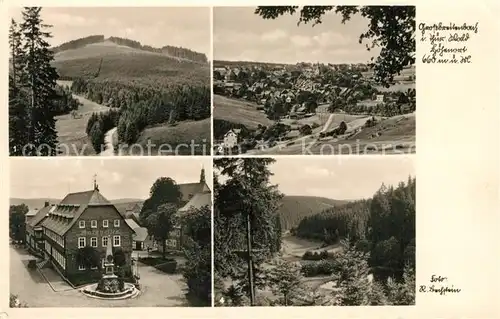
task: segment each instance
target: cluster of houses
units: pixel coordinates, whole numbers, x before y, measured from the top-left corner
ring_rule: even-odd
[[[359,71],[367,69],[366,65],[360,64],[344,65],[300,63],[296,65],[277,66],[264,68],[260,65],[231,67],[227,66],[214,68],[214,93],[243,99],[257,103],[256,109],[264,113],[267,108],[279,102],[291,105],[289,116],[293,118],[301,118],[307,114],[307,107],[302,99],[298,98],[300,94],[314,96],[314,101],[317,105],[330,103],[335,98],[352,98],[358,100],[364,99],[364,92],[348,87],[343,87],[322,81],[322,74],[329,69],[337,71],[341,69],[348,73],[352,79],[362,78]],[[367,85],[371,81],[367,78],[363,80]]]
[[[163,243],[158,243],[153,237],[149,236],[146,228],[141,225],[139,214],[142,207],[142,203],[135,203],[120,210],[102,195],[96,182],[92,190],[68,194],[58,203],[53,204],[46,202],[42,208],[29,211],[26,215],[26,243],[31,251],[40,257],[39,267],[50,265],[64,278],[70,281],[84,272],[98,272],[97,267],[88,270],[80,263],[77,255],[79,249],[89,246],[95,248],[99,253],[104,264],[107,244],[111,241],[113,248],[121,248],[126,258],[126,268],[131,266],[131,255],[134,250],[163,250]],[[179,184],[179,188],[182,194],[182,206],[178,211],[178,215],[189,214],[191,210],[207,206],[211,207],[211,191],[205,180],[205,173],[202,168],[200,181],[193,183]],[[184,243],[183,229],[180,225],[176,225],[169,234],[166,245],[168,251],[181,251]]]

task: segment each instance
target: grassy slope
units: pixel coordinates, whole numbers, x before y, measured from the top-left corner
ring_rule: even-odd
[[[309,196],[285,196],[282,201],[282,205],[279,210],[281,224],[283,231],[289,230],[291,228],[297,226],[304,217],[313,215],[318,213],[333,206],[338,206],[347,203],[348,201],[329,199],[329,198]]]
[[[186,144],[191,145],[193,140],[195,144],[199,144],[202,146],[197,146],[196,149],[195,155],[209,155],[211,148],[211,119],[210,118],[199,121],[187,121],[178,123],[176,126],[167,126],[162,124],[157,126],[146,128],[140,135],[136,143],[141,145],[146,151],[147,149],[148,140],[151,140],[151,144],[157,144],[155,145],[165,144],[170,145],[171,149],[175,150],[175,147],[180,144]],[[191,155],[191,151],[185,146],[179,146],[179,155]],[[151,147],[153,155],[167,155],[164,151],[169,149],[168,146],[163,146],[161,154],[157,154],[158,150],[159,149]],[[205,145],[205,154],[203,154],[203,145]]]
[[[62,51],[56,54],[54,65],[62,77],[93,77],[96,73],[102,58],[102,66],[98,78],[129,83],[133,81],[143,85],[154,84],[195,83],[209,85],[210,81],[210,70],[209,65],[177,58],[162,54],[135,49],[108,42],[104,42],[88,45],[78,49]]]
[[[361,154],[382,153],[386,154],[405,153],[415,153],[416,122],[415,113],[400,115],[383,120],[373,127],[363,129],[361,132],[353,136],[347,140],[341,140],[334,142],[317,143],[315,146],[311,147],[311,152],[319,152],[323,144],[329,144],[334,150],[335,154],[339,153],[346,154],[349,152],[348,144],[353,152],[357,152],[358,147]],[[381,136],[375,136],[377,132]],[[399,148],[394,149],[395,145]],[[327,150],[331,148],[322,148]]]
[[[239,123],[244,125],[250,129],[256,129],[259,124],[267,126],[272,125],[273,121],[269,120],[265,115],[256,109],[256,104],[239,100],[232,99],[218,95],[214,95],[214,118],[224,120],[235,123]]]
[[[69,114],[61,115],[56,117],[56,128],[58,135],[58,141],[60,148],[64,153],[60,155],[85,156],[96,154],[91,143],[89,138],[85,132],[88,120],[93,112],[100,112],[107,111],[108,108],[81,97],[77,97],[81,104],[78,110],[78,114],[81,115],[81,118],[74,118]]]
[[[210,85],[210,65],[177,58],[168,55],[140,50],[107,42],[102,42],[88,45],[78,49],[62,51],[56,54],[54,65],[62,77],[86,77],[95,75],[102,57],[102,65],[98,79],[115,81],[142,86],[182,84],[199,84]],[[210,125],[209,120],[204,121],[180,123],[175,127],[156,126],[143,131],[137,143],[146,145],[148,138],[165,143],[177,144],[184,141],[210,139]],[[77,152],[83,155],[96,155],[85,133],[85,129],[90,113],[86,115],[87,111],[102,111],[101,108],[88,108],[85,103],[77,112],[85,114],[81,119],[72,119],[70,115],[58,116],[57,127],[60,143],[69,143],[74,144]],[[72,146],[68,155],[77,155]],[[90,145],[82,149],[85,144]],[[210,150],[210,144],[206,147]]]

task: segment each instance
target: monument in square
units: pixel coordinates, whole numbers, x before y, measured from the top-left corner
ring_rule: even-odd
[[[106,250],[106,254],[104,264],[104,272],[97,286],[96,290],[100,292],[109,293],[117,293],[122,291],[124,287],[124,283],[123,279],[118,277],[114,272],[114,258],[112,250],[111,240],[108,240],[108,244]]]
[[[103,272],[102,276],[98,283],[89,285],[81,289],[82,293],[90,297],[102,299],[123,299],[132,298],[138,295],[139,291],[134,284],[124,282],[123,278],[118,277],[114,272],[115,268],[111,241],[109,240],[106,248],[106,252],[102,270]]]

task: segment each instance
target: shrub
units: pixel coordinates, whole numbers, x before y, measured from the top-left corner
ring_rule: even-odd
[[[347,130],[347,126],[345,122],[343,121],[342,121],[339,126],[338,130],[339,134],[344,134]]]
[[[161,264],[156,265],[155,268],[166,273],[172,274],[176,272],[177,267],[177,263],[174,259],[173,261],[169,261]]]
[[[27,265],[29,269],[35,269],[36,267],[36,260],[29,260],[28,265]]]
[[[312,134],[312,130],[311,126],[310,126],[306,124],[301,127],[300,127],[299,131],[301,135],[308,135]]]
[[[164,258],[146,257],[142,257],[144,258],[139,258],[139,261],[147,265],[151,266],[155,266],[166,262],[169,262],[176,261],[172,258],[168,258],[162,259]]]
[[[313,260],[315,261],[320,260],[324,260],[329,258],[329,255],[327,251],[325,250],[324,250],[320,252],[316,252],[306,251],[302,258],[304,260]]]
[[[71,275],[68,275],[68,280],[75,286],[79,286],[92,283],[96,283],[97,282],[101,279],[102,275],[99,271],[86,271],[84,272]]]
[[[114,247],[113,250],[114,264],[119,267],[124,266],[126,263],[126,257],[124,252],[122,248],[120,247]]]
[[[336,265],[335,261],[331,260],[319,260],[321,261],[317,261],[304,264],[301,269],[302,274],[306,277],[310,277],[326,275],[330,275],[334,273],[336,269]]]

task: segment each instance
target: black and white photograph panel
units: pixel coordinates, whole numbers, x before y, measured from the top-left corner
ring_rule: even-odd
[[[210,87],[211,33],[211,9],[207,7],[9,7],[9,152],[11,156],[102,156],[211,155],[211,91]]]
[[[246,154],[323,155],[350,154],[415,154],[416,125],[415,6],[275,6],[271,7],[214,7],[213,66],[214,119],[213,129],[214,153],[222,155]]]
[[[10,286],[10,307],[200,307],[211,306],[212,275],[211,277],[212,164],[209,158],[198,157],[177,159],[153,158],[149,160],[125,159],[34,160],[30,159],[11,159],[9,224]]]
[[[266,158],[234,157],[214,160],[214,304],[221,307],[254,306],[359,306],[382,305],[415,305],[415,200],[416,184],[414,156],[385,156],[361,157],[338,157],[336,161],[328,157],[301,158],[295,157]]]

